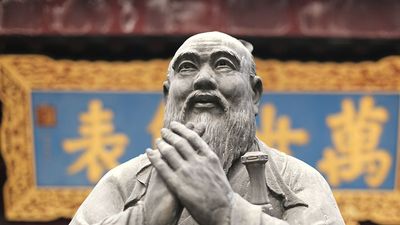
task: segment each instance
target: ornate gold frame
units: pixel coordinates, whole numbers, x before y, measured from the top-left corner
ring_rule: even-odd
[[[134,61],[128,62],[98,62],[59,60],[54,60],[44,56],[34,55],[10,55],[0,57],[0,98],[3,103],[3,118],[1,130],[1,151],[7,167],[7,180],[4,188],[5,214],[8,220],[46,221],[61,217],[71,217],[90,190],[86,188],[38,188],[35,183],[32,124],[30,91],[35,90],[84,90],[109,91],[113,90],[124,91],[161,91],[169,60]],[[302,92],[329,92],[333,91],[354,92],[400,92],[400,56],[392,56],[373,62],[350,63],[286,62],[256,59],[257,71],[264,83],[264,90],[269,91]],[[400,224],[400,204],[399,175],[398,173],[396,190],[390,191],[351,191],[341,190],[334,193],[347,224],[357,224],[357,221],[370,220],[385,224]]]

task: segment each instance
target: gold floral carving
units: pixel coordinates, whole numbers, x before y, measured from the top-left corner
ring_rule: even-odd
[[[6,217],[10,220],[39,221],[46,221],[62,217],[70,218],[89,192],[89,188],[41,188],[36,185],[33,146],[33,122],[31,116],[31,102],[30,95],[32,90],[48,90],[107,91],[161,91],[169,60],[160,60],[119,62],[54,60],[45,56],[31,55],[9,55],[0,57],[0,98],[3,103],[3,116],[1,128],[1,151],[6,164],[7,172],[7,180],[3,189]],[[341,63],[300,62],[291,61],[287,62],[256,59],[257,73],[262,78],[265,91],[282,92],[400,92],[400,56],[390,56],[375,62]],[[400,189],[386,191],[378,190],[359,191],[341,190],[335,191],[334,194],[347,224],[357,224],[357,221],[370,220],[385,224],[400,224]]]

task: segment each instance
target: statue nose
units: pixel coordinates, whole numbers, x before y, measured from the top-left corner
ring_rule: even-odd
[[[203,69],[199,74],[195,81],[194,82],[194,89],[197,90],[214,90],[217,88],[217,84],[214,78],[213,79],[212,71],[211,71],[207,69]]]

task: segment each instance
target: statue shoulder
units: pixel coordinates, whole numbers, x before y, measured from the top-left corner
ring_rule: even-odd
[[[332,191],[328,183],[325,179],[321,174],[321,173],[311,166],[304,162],[292,156],[288,156],[288,165],[286,170],[286,174],[287,174],[285,178],[288,185],[295,191],[306,189],[311,189],[315,191],[319,191],[323,192],[332,193]]]
[[[121,164],[107,172],[101,180],[100,180],[98,185],[107,184],[107,183],[119,189],[121,193],[124,198],[128,198],[133,189],[138,182],[144,185],[147,183],[150,173],[151,164],[146,155],[142,154],[128,161]]]
[[[258,140],[260,151],[265,152],[268,156],[268,160],[272,160],[276,167],[276,168],[281,175],[285,173],[288,163],[289,158],[288,155],[278,150],[271,147],[270,147],[264,143],[262,141]]]
[[[150,166],[150,162],[147,157],[146,154],[142,154],[138,156],[125,162],[110,170],[105,176],[109,176],[115,179],[133,178],[140,172]]]
[[[144,185],[142,185],[139,179],[146,180],[149,175],[149,167],[150,163],[146,155],[140,155],[112,169],[103,176],[93,189],[89,195],[82,204],[76,213],[73,220],[76,223],[89,224],[93,224],[98,222],[109,216],[119,213],[129,203],[134,202],[135,198],[142,197],[145,190]]]
[[[317,181],[329,187],[326,182],[322,175],[314,168],[301,160],[280,151],[276,149],[272,148],[261,142],[260,149],[268,154],[270,160],[272,160],[276,167],[279,173],[287,185],[292,188],[301,188],[297,186],[299,186],[308,183],[304,181]]]

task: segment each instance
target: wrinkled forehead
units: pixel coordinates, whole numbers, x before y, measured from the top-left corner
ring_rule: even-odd
[[[210,55],[214,52],[226,51],[230,54],[234,55],[238,60],[242,60],[243,57],[251,57],[251,53],[247,49],[239,40],[233,37],[223,33],[217,32],[210,32],[206,33],[203,33],[195,35],[186,40],[182,45],[177,51],[171,61],[171,66],[175,60],[181,55],[188,52],[192,53],[196,53],[200,55]]]

